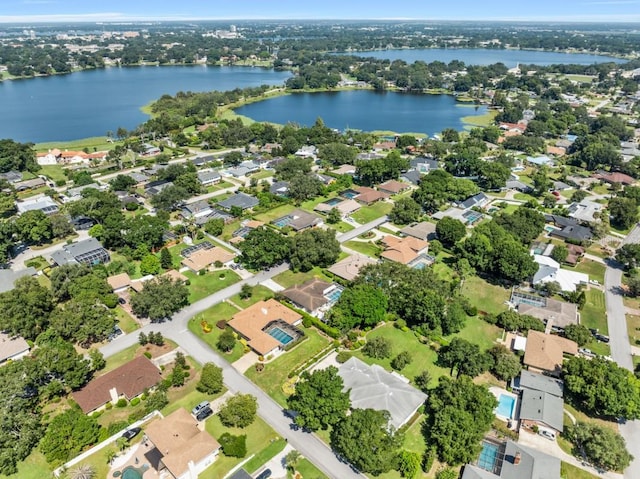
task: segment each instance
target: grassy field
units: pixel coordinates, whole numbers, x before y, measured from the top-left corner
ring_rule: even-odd
[[[63,168],[59,165],[43,165],[38,173],[45,176],[49,177],[53,182],[62,181],[66,181],[67,177],[65,176]]]
[[[393,204],[389,202],[378,201],[372,205],[361,208],[350,216],[356,221],[361,224],[365,224],[389,213],[393,207]]]
[[[34,449],[28,457],[23,461],[18,463],[18,472],[9,476],[0,474],[0,479],[39,479],[48,478],[52,475],[52,470],[40,450]],[[101,477],[107,477],[105,475]]]
[[[273,220],[277,219],[290,213],[295,209],[295,205],[285,204],[263,213],[255,215],[254,218],[265,223],[269,223]]]
[[[590,328],[597,328],[601,334],[608,334],[608,330],[606,314],[605,299],[604,292],[596,289],[590,289],[586,291],[586,302],[581,311],[581,323]]]
[[[214,350],[218,351],[216,345],[219,338],[223,331],[216,326],[216,322],[222,320],[229,320],[239,310],[225,301],[216,305],[203,313],[198,315],[190,320],[188,324],[189,330],[191,331],[204,341]],[[238,340],[233,350],[227,354],[221,354],[225,359],[231,363],[243,356],[244,352],[244,345]],[[200,322],[204,318],[212,327],[211,332],[205,333],[202,329]]]
[[[189,278],[190,282],[189,289],[190,293],[189,298],[190,303],[193,303],[227,287],[241,280],[241,279],[233,270],[213,271],[201,276],[190,271],[184,272],[185,276]],[[219,278],[221,274],[225,274],[223,278]]]
[[[295,272],[291,270],[287,270],[273,277],[273,280],[285,288],[288,288],[295,285],[303,283],[311,279],[316,278],[326,281],[331,282],[330,278],[325,275],[320,268],[317,267],[307,272]]]
[[[338,233],[344,233],[350,231],[355,228],[354,227],[354,226],[344,221],[342,221],[336,224],[328,224],[327,222],[326,226],[329,228],[335,229]]]
[[[467,318],[465,327],[458,333],[446,338],[450,340],[456,337],[462,338],[479,345],[481,349],[488,349],[494,345],[496,339],[499,338],[502,332],[501,328],[490,324],[478,317]]]
[[[562,479],[596,479],[598,476],[593,475],[588,472],[578,468],[568,463],[562,462],[561,465],[561,475]]]
[[[488,313],[497,314],[507,309],[504,303],[510,298],[510,290],[505,288],[491,284],[479,277],[474,276],[465,280],[462,288],[462,292],[469,300],[471,304],[477,307],[479,311],[484,311]]]
[[[604,264],[588,259],[583,259],[579,264],[572,268],[568,268],[583,273],[588,274],[590,280],[597,280],[600,284],[604,284],[604,277],[606,268]]]
[[[279,439],[272,442],[262,450],[259,452],[242,467],[250,473],[254,473],[268,461],[281,452],[285,448],[287,443],[284,439]]]
[[[632,315],[626,315],[627,327],[628,334],[629,338],[629,342],[634,346],[640,346],[640,316]]]
[[[298,463],[295,470],[301,474],[303,479],[307,478],[312,479],[325,479],[328,477],[323,473],[306,458],[302,458]],[[287,479],[293,478],[293,476],[289,470],[287,473]]]
[[[110,150],[116,146],[119,142],[108,142],[106,136],[101,136],[97,137],[92,137],[70,141],[35,143],[35,148],[37,152],[46,152],[52,149],[59,148],[57,149],[64,150],[80,151],[87,147],[90,152],[95,150],[100,151]]]
[[[124,333],[130,333],[140,328],[140,325],[120,306],[115,307],[115,313],[118,321],[118,325]]]
[[[378,258],[382,251],[383,250],[376,245],[370,242],[366,242],[354,240],[344,242],[344,246],[348,248],[356,251],[367,256],[374,258]]]
[[[390,322],[370,332],[367,336],[369,340],[376,337],[383,337],[391,341],[392,345],[392,357],[380,360],[367,357],[361,351],[357,351],[353,354],[367,364],[378,364],[383,367],[388,371],[392,370],[390,363],[392,358],[402,351],[407,351],[411,354],[413,359],[411,363],[404,368],[400,373],[411,380],[424,370],[428,370],[431,374],[432,378],[431,385],[437,384],[437,379],[441,376],[448,374],[448,369],[439,367],[435,363],[437,359],[437,353],[427,345],[420,343],[418,339],[411,331],[405,332],[394,327]]]
[[[244,309],[260,301],[267,299],[272,298],[274,295],[273,291],[264,286],[260,285],[256,285],[252,290],[252,294],[250,298],[246,299],[241,299],[239,294],[232,296],[229,301],[238,306]]]
[[[206,429],[211,435],[217,439],[224,433],[228,432],[234,435],[246,435],[247,455],[255,454],[259,454],[271,444],[282,439],[259,417],[250,425],[243,429],[235,428],[228,428],[222,425],[217,415],[210,418],[206,422]],[[235,466],[243,460],[242,458],[225,457],[221,452],[219,458],[198,477],[202,479],[221,479]]]
[[[255,383],[281,405],[286,408],[286,397],[281,387],[287,379],[287,376],[290,372],[321,351],[329,345],[329,340],[318,333],[315,329],[309,328],[303,328],[308,338],[297,346],[283,354],[271,362],[267,363],[263,371],[258,373],[255,368],[251,368],[245,373],[248,378]]]
[[[465,127],[465,129],[475,127],[486,127],[492,124],[494,119],[498,112],[494,110],[488,110],[485,114],[479,115],[470,115],[462,117],[461,119]],[[469,108],[475,106],[473,105],[465,106],[461,105],[457,105],[457,106]]]

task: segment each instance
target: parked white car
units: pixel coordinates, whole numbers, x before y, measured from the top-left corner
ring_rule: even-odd
[[[540,435],[545,438],[550,440],[555,441],[556,437],[556,436],[555,432],[545,429],[539,429],[539,435]]]

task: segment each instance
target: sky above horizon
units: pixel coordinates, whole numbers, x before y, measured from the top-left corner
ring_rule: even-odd
[[[392,2],[377,0],[238,0],[231,1],[181,0],[111,0],[107,2],[92,0],[1,0],[0,5],[0,22],[110,21],[115,22],[155,20],[276,19],[405,19],[428,20],[480,20],[608,22],[640,22],[640,0],[538,0],[534,2],[518,0],[509,1],[489,0],[459,0],[451,2],[416,0],[396,0]]]

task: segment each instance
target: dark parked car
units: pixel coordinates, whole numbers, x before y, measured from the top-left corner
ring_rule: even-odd
[[[122,305],[126,304],[126,302],[125,298],[121,297],[118,298],[118,303]]]
[[[125,431],[122,435],[122,437],[128,440],[130,440],[136,436],[141,430],[141,428],[139,427],[135,427]]]
[[[266,469],[260,473],[255,479],[267,479],[272,476],[272,472],[270,469]]]
[[[596,334],[595,337],[597,340],[605,343],[609,343],[610,339],[609,337],[601,334]]]
[[[203,421],[213,414],[213,412],[211,408],[207,406],[207,407],[204,408],[200,410],[196,416],[197,421]]]

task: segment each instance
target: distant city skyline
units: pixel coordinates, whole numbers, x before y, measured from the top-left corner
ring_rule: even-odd
[[[449,2],[410,0],[398,0],[391,2],[376,0],[279,0],[275,1],[259,0],[236,0],[231,2],[191,0],[111,0],[107,2],[92,0],[12,0],[0,2],[0,23],[70,22],[119,22],[136,21],[278,19],[337,19],[439,20],[463,20],[589,22],[640,22],[640,0],[540,0],[533,2],[486,0],[461,0]]]

